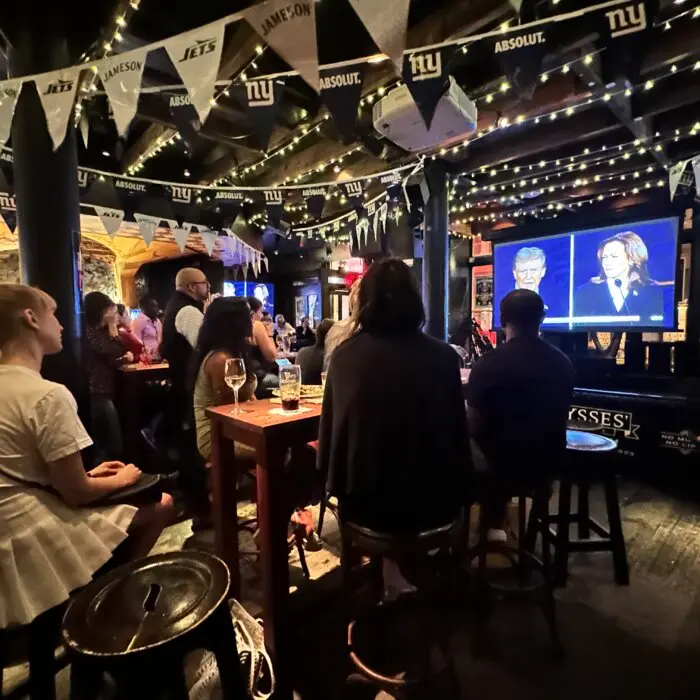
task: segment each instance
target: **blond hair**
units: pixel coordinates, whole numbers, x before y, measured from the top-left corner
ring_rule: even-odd
[[[17,338],[21,329],[21,318],[25,310],[30,309],[37,313],[42,313],[56,308],[55,300],[40,289],[20,284],[0,284],[0,347]]]

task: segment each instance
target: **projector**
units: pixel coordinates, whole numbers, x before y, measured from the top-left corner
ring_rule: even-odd
[[[412,152],[420,152],[440,145],[446,147],[457,141],[462,140],[476,130],[478,111],[476,105],[465,93],[451,76],[448,88],[438,103],[430,130],[426,129],[425,124],[407,86],[403,85],[389,93],[373,107],[373,124],[376,131],[405,150]]]

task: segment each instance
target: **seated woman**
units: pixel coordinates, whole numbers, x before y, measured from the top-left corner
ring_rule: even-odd
[[[55,301],[42,291],[21,285],[0,285],[0,380],[3,387],[0,405],[0,582],[0,628],[29,623],[44,612],[66,601],[71,592],[87,584],[101,567],[114,558],[146,556],[172,515],[172,498],[164,493],[159,503],[138,508],[127,505],[97,506],[90,505],[111,493],[136,483],[141,473],[134,465],[107,461],[86,474],[79,451],[93,444],[77,415],[76,402],[65,386],[44,380],[39,373],[44,356],[62,350],[62,328],[55,315]]]
[[[257,378],[258,387],[256,391],[256,398],[269,398],[270,390],[279,387],[279,379],[276,372],[277,368],[275,362],[277,351],[275,343],[262,321],[263,317],[263,304],[256,296],[249,296],[248,301],[252,315],[252,335],[250,339],[251,349],[249,356],[250,368]]]
[[[234,392],[225,383],[225,364],[228,359],[242,358],[247,368],[247,380],[239,390],[238,398],[241,403],[252,399],[258,381],[250,368],[251,347],[248,341],[252,334],[251,309],[246,299],[227,297],[217,299],[208,307],[200,330],[193,360],[194,392],[194,411],[198,451],[206,461],[210,459],[212,446],[210,421],[206,414],[206,408],[234,402]],[[237,444],[237,456],[255,457],[254,451]]]
[[[360,282],[357,317],[360,330],[335,349],[327,376],[320,427],[318,460],[319,470],[328,474],[327,491],[338,498],[341,518],[387,533],[411,533],[446,525],[456,518],[467,501],[467,488],[471,466],[465,407],[462,395],[459,358],[450,346],[420,332],[426,317],[412,271],[399,259],[385,259],[372,264]]]
[[[319,385],[322,383],[321,379],[324,363],[324,353],[326,336],[332,327],[334,322],[330,319],[323,319],[317,327],[315,337],[315,344],[311,346],[302,348],[298,353],[296,363],[301,367],[302,383],[310,385]]]

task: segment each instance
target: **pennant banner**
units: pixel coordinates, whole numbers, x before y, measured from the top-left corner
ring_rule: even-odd
[[[209,256],[211,257],[213,253],[216,243],[218,236],[217,234],[213,232],[201,231],[199,235],[201,236],[203,242]]]
[[[695,179],[696,197],[700,196],[700,156],[697,156],[692,159],[692,165],[694,177]]]
[[[93,205],[93,206],[105,229],[110,238],[113,238],[119,230],[125,214],[124,210]]]
[[[139,226],[141,235],[145,242],[147,247],[149,247],[154,237],[161,220],[160,217],[148,215],[149,214],[134,213],[134,217]]]
[[[320,75],[320,96],[333,118],[333,122],[337,127],[346,142],[353,140],[357,123],[359,103],[362,97],[362,90],[366,68],[364,64],[354,66],[326,69],[322,69]]]
[[[64,141],[68,124],[70,119],[80,72],[80,67],[61,71],[57,71],[39,76],[34,80],[44,111],[48,129],[53,143],[53,150],[57,150]]]
[[[4,221],[10,232],[14,233],[16,228],[17,220],[17,216],[16,211],[4,209],[0,209],[0,218]]]
[[[201,122],[198,114],[191,101],[190,95],[185,92],[166,95],[167,106],[174,123],[186,146],[192,152],[196,146],[198,133],[201,128]]]
[[[548,33],[545,27],[530,31],[524,31],[508,32],[506,36],[491,39],[492,50],[507,78],[521,96],[531,98],[535,88],[538,84],[543,60],[548,51]]]
[[[174,228],[172,232],[176,242],[179,247],[181,252],[184,252],[186,245],[187,240],[189,236],[189,230],[185,228]]]
[[[598,14],[597,22],[601,48],[606,49],[602,52],[603,74],[604,83],[611,82],[620,77],[624,77],[635,83],[640,76],[640,68],[645,55],[651,44],[650,37],[653,32],[655,19],[659,9],[659,0],[634,0],[614,8],[601,10]]]
[[[0,86],[0,146],[5,144],[10,135],[13,116],[17,100],[22,88],[22,82],[17,80],[3,82]]]
[[[378,48],[390,58],[399,72],[402,70],[403,54],[405,47],[410,0],[384,0],[380,3],[375,0],[350,0],[350,3]]]
[[[226,21],[222,21],[172,38],[166,42],[165,47],[172,62],[177,69],[187,90],[201,123],[205,122],[209,114],[219,67]]]
[[[430,129],[437,105],[448,84],[449,74],[449,64],[455,53],[455,46],[446,46],[439,48],[415,52],[405,55],[402,76],[410,92],[428,130]]]
[[[121,137],[125,135],[136,112],[140,91],[142,76],[148,49],[138,49],[106,59],[100,65],[99,76],[109,100],[118,133]]]
[[[328,191],[328,187],[322,186],[310,186],[301,190],[302,196],[305,200],[309,213],[313,218],[318,219],[322,217]]]
[[[80,114],[79,129],[84,145],[86,149],[88,148],[89,132],[89,119],[87,110],[83,109]]]
[[[670,199],[673,200],[683,174],[689,161],[687,159],[678,162],[671,167],[669,171],[669,181]]]
[[[344,193],[354,206],[356,206],[359,200],[363,200],[364,188],[361,180],[339,183]]]
[[[268,0],[268,2],[252,6],[245,11],[244,16],[251,26],[270,47],[296,71],[315,91],[319,93],[319,73],[316,30],[315,0],[298,0],[292,3],[287,0]]]
[[[269,189],[262,192],[262,197],[258,197],[265,205],[268,217],[273,226],[278,226],[282,218],[284,211],[284,204],[283,191],[279,189]]]
[[[274,127],[276,116],[280,106],[281,99],[284,89],[284,81],[277,79],[254,79],[248,81],[237,90],[246,109],[250,126],[255,132],[260,150],[267,151],[271,134]]]

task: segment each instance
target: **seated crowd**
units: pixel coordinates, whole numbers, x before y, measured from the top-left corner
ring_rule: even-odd
[[[92,440],[78,417],[75,399],[64,386],[41,379],[42,358],[61,349],[61,330],[53,300],[41,291],[19,285],[0,285],[0,375],[4,385],[0,406],[0,511],[7,535],[0,546],[0,627],[24,623],[63,601],[113,559],[147,554],[171,516],[173,500],[165,493],[158,502],[137,508],[124,503],[100,505],[101,498],[140,480],[138,467],[121,462],[123,446],[115,402],[116,371],[137,352],[168,360],[171,385],[162,431],[177,440],[181,485],[192,514],[205,523],[211,512],[206,468],[213,449],[207,407],[232,403],[233,395],[226,382],[226,361],[242,358],[248,375],[237,396],[242,403],[264,397],[277,385],[278,340],[285,349],[291,335],[302,335],[305,345],[297,354],[304,384],[320,384],[327,369],[316,466],[310,449],[289,459],[289,510],[293,523],[309,528],[307,505],[325,491],[338,499],[341,518],[385,532],[410,533],[441,526],[457,519],[475,493],[488,510],[493,538],[502,538],[507,500],[516,492],[550,479],[566,447],[566,420],[573,392],[573,370],[568,358],[538,337],[545,306],[537,293],[518,289],[505,297],[500,308],[507,340],[473,366],[464,402],[460,357],[451,346],[424,334],[425,313],[412,270],[398,259],[376,261],[351,291],[349,318],[341,322],[321,321],[314,334],[306,322],[296,332],[280,314],[271,329],[266,326],[261,302],[255,298],[212,298],[206,276],[194,267],[181,270],[161,324],[155,300],[143,299],[139,318],[132,325],[105,294],[93,293],[85,297],[86,349],[92,421]],[[100,465],[86,472],[80,452],[94,442]],[[237,443],[234,451],[251,467],[255,465],[255,452]]]

